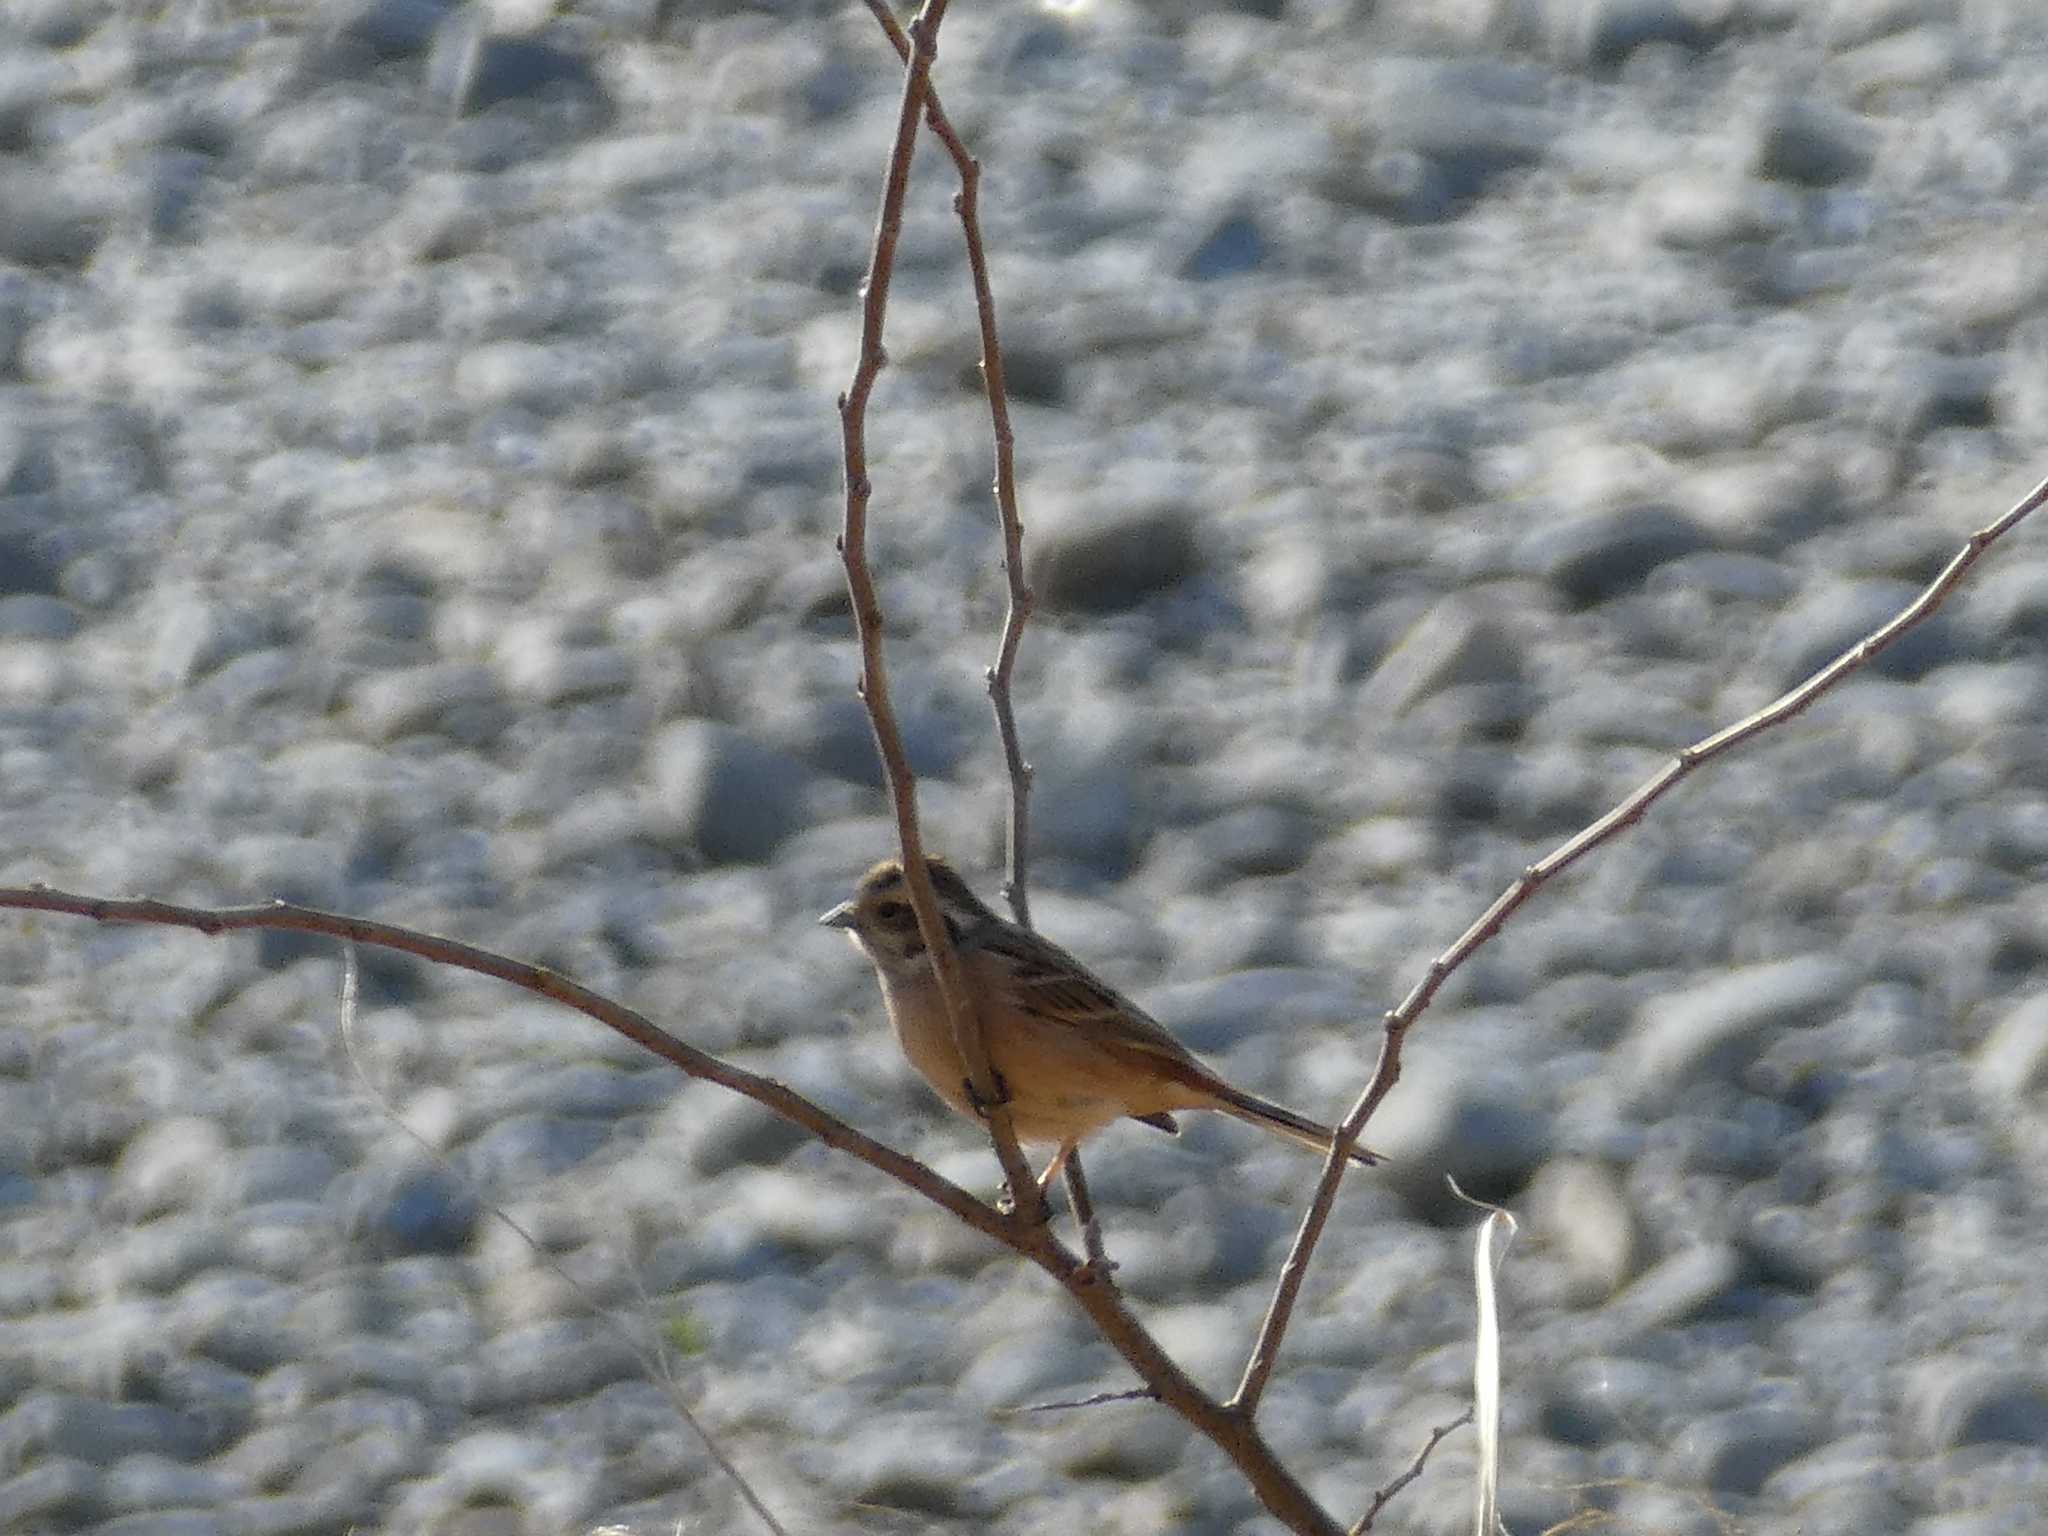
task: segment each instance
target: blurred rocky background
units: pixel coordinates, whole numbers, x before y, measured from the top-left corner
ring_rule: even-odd
[[[1036,917],[1246,1086],[1334,1116],[1365,1081],[1382,1011],[1518,870],[1705,732],[1756,707],[1871,627],[2048,467],[2046,16],[2025,0],[1244,0],[1243,4],[954,2],[936,81],[980,156],[1040,617],[1016,686],[1036,794]],[[219,904],[282,897],[433,928],[560,968],[989,1190],[994,1163],[897,1057],[864,964],[811,922],[890,841],[832,540],[841,505],[836,415],[900,73],[870,16],[845,3],[0,0],[0,878]],[[247,1535],[747,1530],[733,1493],[592,1299],[668,1343],[683,1393],[794,1531],[1270,1531],[1222,1460],[1160,1409],[1015,1410],[1131,1383],[1051,1285],[884,1182],[567,1014],[496,986],[372,954],[348,1056],[332,945],[0,920],[0,1529]],[[1347,1520],[1467,1394],[1469,1213],[1444,1198],[1445,1171],[1525,1217],[1506,1281],[1506,1510],[1517,1534],[1602,1507],[1621,1531],[1976,1535],[2034,1529],[2048,1494],[2047,1116],[2048,527],[2023,527],[1942,614],[1797,723],[1705,773],[1540,900],[1445,991],[1371,1140],[1396,1161],[1349,1181],[1267,1402],[1272,1437]],[[986,423],[949,166],[922,144],[872,429],[875,555],[928,833],[995,895],[1005,785],[981,687],[1002,611]],[[1317,1165],[1227,1122],[1112,1133],[1090,1159],[1121,1276],[1165,1341],[1209,1385],[1231,1382]],[[1460,1435],[1378,1528],[1437,1534],[1470,1520]]]

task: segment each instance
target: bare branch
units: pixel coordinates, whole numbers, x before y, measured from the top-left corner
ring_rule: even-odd
[[[1449,977],[1551,879],[1643,817],[1651,806],[1697,768],[1798,714],[1936,610],[1990,546],[2048,501],[2048,479],[2044,479],[1994,522],[1974,532],[1927,587],[1899,613],[1796,687],[1755,713],[1679,751],[1665,767],[1595,821],[1523,872],[1456,941],[1429,963],[1424,974],[1397,1007],[1384,1015],[1382,1044],[1372,1079],[1338,1128],[1321,1177],[1283,1267],[1273,1297],[1231,1407],[1252,1414],[1268,1380],[1312,1254],[1326,1224],[1351,1150],[1373,1113],[1398,1081],[1400,1049],[1406,1033]]]
[[[1370,1531],[1379,1514],[1395,1495],[1418,1479],[1437,1446],[1451,1433],[1474,1420],[1474,1410],[1469,1407],[1457,1418],[1434,1428],[1407,1468],[1375,1493],[1366,1510],[1352,1527],[1348,1536],[1363,1536]]]
[[[1014,1411],[1020,1414],[1039,1413],[1083,1409],[1127,1402],[1158,1401],[1157,1394],[1149,1388],[1137,1388],[1117,1391],[1100,1392],[1084,1398],[1026,1405]]]
[[[1002,1214],[916,1160],[874,1140],[779,1082],[746,1071],[676,1039],[637,1012],[549,970],[450,939],[379,922],[282,903],[213,909],[177,905],[148,898],[103,898],[32,886],[0,888],[0,908],[68,914],[110,923],[183,927],[214,936],[241,931],[293,931],[399,952],[501,980],[581,1012],[697,1078],[727,1087],[881,1172],[1039,1267],[1062,1285],[1154,1395],[1233,1459],[1265,1506],[1290,1529],[1312,1536],[1338,1536],[1339,1528],[1280,1463],[1253,1425],[1202,1391],[1156,1343],[1126,1307],[1120,1295],[1045,1227]]]
[[[993,296],[977,209],[981,168],[953,127],[935,93],[926,88],[926,121],[954,162],[961,186],[953,205],[961,221],[976,303],[982,349],[980,364],[990,411],[995,457],[993,489],[997,503],[1004,547],[1002,565],[1008,583],[1008,604],[996,661],[985,677],[1002,744],[1010,785],[1010,813],[1007,830],[1007,876],[1004,891],[1017,923],[1030,928],[1028,893],[1028,813],[1032,773],[1022,754],[1011,698],[1011,680],[1024,629],[1036,603],[1023,574],[1022,535],[1015,486],[1014,445]],[[883,0],[866,2],[905,65],[911,63],[912,45]]]
[[[0,889],[0,908],[65,913],[108,923],[185,927],[210,935],[244,931],[288,931],[323,935],[352,943],[400,952],[497,979],[579,1011],[693,1076],[735,1091],[894,1179],[1001,1244],[1019,1249],[1014,1222],[918,1161],[876,1141],[779,1082],[746,1071],[683,1042],[638,1013],[555,972],[457,941],[397,926],[284,903],[213,909],[183,906],[146,898],[100,898],[34,886]]]
[[[990,1061],[985,1033],[941,915],[925,864],[912,777],[889,695],[882,650],[884,621],[866,554],[867,511],[872,489],[867,470],[864,433],[867,405],[886,357],[882,339],[904,200],[938,34],[948,0],[927,0],[912,26],[905,83],[864,292],[859,357],[850,389],[839,398],[846,482],[846,504],[839,548],[845,567],[862,659],[859,692],[868,710],[893,801],[909,897],[936,974],[959,1052],[977,1101],[985,1106],[990,1136],[1007,1182],[1025,1219],[1042,1221],[1047,1210],[1020,1149],[1004,1091]]]

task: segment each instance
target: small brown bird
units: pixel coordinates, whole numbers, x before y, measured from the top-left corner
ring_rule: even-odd
[[[1081,1140],[1123,1116],[1177,1135],[1174,1110],[1215,1109],[1325,1154],[1334,1135],[1330,1128],[1228,1084],[1129,999],[1095,977],[1067,951],[998,915],[978,899],[951,865],[933,857],[926,863],[965,978],[978,1006],[992,1064],[1009,1094],[1018,1139],[1058,1148],[1038,1183],[1044,1191]],[[820,924],[845,930],[875,968],[891,1022],[909,1062],[955,1112],[979,1119],[929,955],[920,935],[900,860],[878,862],[860,879],[852,898],[820,916]],[[1369,1165],[1379,1160],[1369,1150],[1354,1147],[1351,1159]]]

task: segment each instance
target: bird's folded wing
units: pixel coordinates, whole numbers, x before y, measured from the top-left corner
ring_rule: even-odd
[[[1192,1068],[1190,1080],[1206,1084],[1211,1075],[1184,1046],[1134,1002],[1090,975],[1080,963],[1057,946],[1035,936],[1001,945],[1000,954],[1011,966],[1011,983],[1019,1006],[1029,1013],[1076,1032],[1102,1048],[1126,1057],[1172,1065],[1166,1075],[1180,1079]]]

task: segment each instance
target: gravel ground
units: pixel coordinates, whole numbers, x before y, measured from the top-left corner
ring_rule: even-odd
[[[936,79],[981,157],[1040,619],[1016,691],[1037,782],[1036,917],[1247,1087],[1333,1115],[1370,1070],[1377,1015],[1518,870],[1698,736],[1764,702],[1891,610],[2046,468],[2048,21],[2028,0],[1164,0],[1059,6],[955,0]],[[836,418],[898,76],[859,7],[611,0],[533,7],[0,0],[0,878],[218,904],[281,896],[436,929],[566,970],[987,1190],[994,1165],[897,1057],[864,966],[812,922],[890,842],[831,537],[840,506]],[[563,1013],[486,983],[366,954],[361,1015],[343,1043],[331,946],[14,918],[0,935],[0,1530],[180,1533],[740,1531],[745,1515],[630,1343],[658,1334],[688,1401],[794,1531],[1270,1531],[1222,1460],[1157,1409],[1021,1416],[1020,1405],[1130,1384],[1062,1295],[873,1175]],[[2028,526],[1872,673],[1685,789],[1538,902],[1445,991],[1372,1138],[1395,1164],[1349,1181],[1267,1403],[1274,1440],[1347,1519],[1466,1393],[1470,1217],[1441,1193],[1447,1170],[1525,1217],[1507,1286],[1506,1513],[1519,1534],[1598,1508],[1627,1532],[1976,1536],[2036,1530],[2047,1497],[2048,956],[2048,531]],[[948,169],[921,150],[872,434],[876,559],[929,834],[994,894],[1004,786],[979,682],[1001,614],[986,432]],[[1231,1381],[1316,1164],[1231,1122],[1112,1132],[1090,1161],[1123,1281],[1164,1341],[1208,1384]],[[1379,1529],[1448,1533],[1470,1522],[1461,1434]]]

